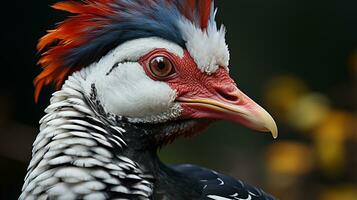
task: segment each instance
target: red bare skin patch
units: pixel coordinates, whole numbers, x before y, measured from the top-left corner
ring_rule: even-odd
[[[235,92],[237,89],[235,82],[229,75],[228,71],[222,67],[218,69],[216,73],[210,75],[201,71],[187,50],[185,50],[183,58],[181,58],[168,52],[164,49],[156,49],[140,59],[140,62],[148,76],[155,80],[166,82],[169,86],[177,92],[177,99],[181,98],[192,99],[190,98],[200,99],[198,98],[207,99],[214,99],[218,101],[231,101],[233,104],[240,100],[236,96],[229,94]],[[165,79],[158,80],[155,76],[152,75],[148,66],[150,60],[158,56],[164,56],[170,59],[174,66],[176,73]],[[201,115],[193,108],[182,104],[183,112],[181,118],[207,118],[216,119],[215,115],[205,116]]]
[[[168,52],[164,49],[156,49],[148,54],[141,58],[139,62],[143,66],[145,71],[148,76],[155,80],[159,80],[149,72],[148,64],[152,58],[159,56],[165,56],[171,60],[175,67],[176,73],[175,75],[159,81],[163,81],[170,85],[172,89],[176,90],[178,97],[185,95],[187,95],[204,98],[208,98],[214,96],[219,92],[222,94],[228,91],[236,91],[236,85],[234,81],[230,77],[228,72],[223,68],[218,69],[216,73],[209,75],[203,72],[199,69],[187,50],[184,51],[184,56],[185,57],[181,58]]]

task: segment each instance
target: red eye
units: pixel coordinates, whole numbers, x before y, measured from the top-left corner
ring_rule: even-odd
[[[154,57],[150,62],[149,64],[150,70],[153,75],[158,78],[165,78],[175,73],[175,70],[171,61],[167,58],[163,56],[157,56],[159,57]]]

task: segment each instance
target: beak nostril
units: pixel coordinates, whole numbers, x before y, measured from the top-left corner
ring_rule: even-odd
[[[237,95],[235,93],[231,92],[227,92],[220,89],[217,89],[216,91],[219,95],[220,96],[224,99],[232,102],[237,102],[239,99]]]

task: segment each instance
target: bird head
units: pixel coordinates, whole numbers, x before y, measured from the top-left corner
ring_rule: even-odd
[[[215,19],[216,10],[211,0],[135,0],[131,1],[117,0],[87,0],[62,2],[55,4],[54,8],[67,11],[76,14],[59,25],[40,40],[38,47],[43,53],[39,63],[43,66],[44,70],[35,80],[37,99],[42,86],[53,83],[60,87],[67,78],[78,78],[84,94],[99,105],[107,114],[124,117],[131,123],[144,124],[158,124],[173,123],[185,120],[227,120],[236,122],[255,130],[272,133],[275,138],[277,134],[277,127],[272,117],[262,108],[241,91],[229,73],[229,51],[225,39],[225,27],[218,28]]]

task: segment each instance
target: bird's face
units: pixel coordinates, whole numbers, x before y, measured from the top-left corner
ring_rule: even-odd
[[[238,89],[237,85],[229,74],[227,58],[221,58],[227,55],[222,52],[202,50],[193,54],[193,50],[189,51],[173,43],[156,38],[145,38],[127,42],[115,49],[97,63],[85,70],[88,95],[92,95],[95,88],[98,101],[102,104],[106,112],[127,118],[134,123],[163,123],[184,120],[196,119],[227,120],[239,123],[258,131],[272,132],[273,136],[277,137],[277,129],[274,121],[268,113],[246,95]],[[204,53],[207,60],[198,60]]]

